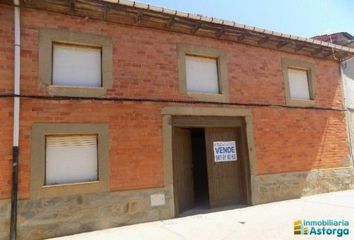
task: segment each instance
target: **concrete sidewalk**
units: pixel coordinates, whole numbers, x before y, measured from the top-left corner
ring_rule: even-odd
[[[57,238],[55,240],[129,240],[154,240],[158,239],[165,240],[197,239],[204,240],[209,239],[216,240],[247,239],[283,239],[354,239],[354,190],[305,197],[300,199],[277,202],[248,207],[195,215],[186,217],[127,226]],[[300,219],[313,220],[344,220],[349,221],[349,235],[343,235],[341,238],[336,235],[294,235],[294,229],[293,222]]]

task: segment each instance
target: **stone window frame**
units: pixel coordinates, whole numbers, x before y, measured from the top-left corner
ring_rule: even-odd
[[[229,85],[227,75],[227,61],[226,52],[221,49],[197,45],[185,44],[179,43],[181,44],[177,44],[178,71],[179,83],[179,89],[181,93],[184,93],[198,100],[204,101],[219,102],[229,102]],[[219,88],[219,94],[209,93],[188,92],[187,88],[186,69],[186,57],[188,55],[200,57],[213,58],[217,59],[218,82]]]
[[[37,199],[78,194],[87,193],[92,193],[107,192],[109,189],[109,147],[108,124],[102,124],[59,123],[34,123],[32,127],[31,136],[31,142],[30,185],[30,199]],[[48,135],[75,135],[78,134],[97,134],[98,147],[97,151],[98,155],[98,180],[96,181],[74,183],[50,185],[45,185],[45,137]]]
[[[47,87],[49,95],[62,96],[85,97],[97,97],[105,95],[107,90],[108,89],[112,88],[113,79],[112,66],[113,56],[112,58],[113,51],[111,38],[88,33],[76,32],[67,30],[51,29],[40,29],[39,34],[39,78],[41,86]],[[55,43],[66,44],[86,47],[97,47],[101,48],[101,59],[102,83],[101,87],[70,86],[54,85],[52,84],[53,50],[53,44]]]
[[[301,60],[283,58],[281,62],[282,64],[282,70],[285,89],[286,104],[290,106],[309,107],[316,106],[316,92],[317,86],[316,71],[316,67],[314,63],[309,62]],[[288,69],[305,70],[307,73],[308,85],[310,98],[309,100],[301,99],[297,99],[291,98],[290,91],[289,80]]]

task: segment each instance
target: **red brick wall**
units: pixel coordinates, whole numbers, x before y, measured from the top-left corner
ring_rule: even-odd
[[[10,195],[11,187],[11,175],[12,147],[12,117],[13,103],[12,99],[0,98],[0,170],[0,199],[8,197]],[[13,92],[13,50],[14,52],[13,43],[13,7],[5,6],[0,4],[0,55],[0,94],[8,94]]]
[[[7,93],[13,93],[13,81],[11,81],[13,78],[13,58],[14,54],[13,53],[14,49],[13,20],[14,12],[13,8],[5,5],[0,5],[0,20],[1,24],[0,33],[0,75],[0,94]]]
[[[163,186],[163,175],[162,168],[161,127],[160,106],[155,104],[148,104],[105,102],[101,102],[88,100],[84,101],[72,101],[68,100],[54,101],[31,99],[22,100],[23,107],[22,112],[21,137],[20,141],[21,157],[20,186],[21,197],[28,197],[30,164],[30,151],[31,127],[34,122],[47,122],[83,123],[106,123],[109,125],[110,159],[110,172],[111,190],[146,188],[159,186]]]
[[[347,158],[348,152],[344,114],[340,112],[312,110],[294,109],[266,108],[254,109],[254,129],[257,159],[257,172],[260,174],[297,171],[309,170],[317,168],[326,168],[344,166],[348,166],[349,162]]]
[[[176,43],[187,43],[226,49],[228,64],[228,75],[231,102],[285,105],[285,98],[281,64],[281,57],[301,59],[315,63],[317,70],[317,100],[320,107],[333,108],[342,108],[341,86],[338,65],[334,62],[309,58],[261,48],[252,47],[240,44],[149,29],[90,20],[80,18],[28,9],[21,9],[21,39],[22,43],[21,60],[21,93],[36,95],[47,95],[46,89],[41,87],[38,80],[38,32],[40,28],[66,29],[103,35],[112,37],[113,43],[113,70],[114,80],[113,89],[109,90],[107,95],[118,97],[191,100],[187,95],[179,93],[176,49]],[[26,199],[29,195],[30,152],[30,138],[32,124],[36,122],[67,122],[108,123],[110,131],[110,169],[111,191],[163,186],[162,147],[162,121],[159,109],[168,103],[142,103],[83,100],[57,100],[21,99],[20,174],[20,196]],[[279,107],[250,107],[253,112],[253,123],[257,160],[257,170],[258,174],[307,170],[315,168],[339,167],[348,164],[345,160],[348,150],[345,128],[344,113],[340,111],[322,110],[294,109]],[[0,177],[0,198],[9,197],[11,141],[11,100],[0,100],[7,101],[6,108],[0,108],[0,119],[6,119],[5,128],[0,134],[1,145],[5,147],[0,157],[1,172]],[[7,77],[0,79],[11,90],[12,83],[12,55],[4,58],[1,54],[0,63],[7,67],[0,66]],[[12,8],[0,6],[0,20],[12,25]],[[6,48],[12,51],[11,28],[0,32],[9,42]]]

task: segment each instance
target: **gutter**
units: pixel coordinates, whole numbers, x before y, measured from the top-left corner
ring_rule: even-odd
[[[18,167],[19,145],[19,127],[20,105],[20,97],[19,99],[20,91],[20,13],[19,0],[13,0],[14,6],[14,98],[13,121],[13,151],[12,174],[12,180],[11,203],[11,208],[10,231],[10,240],[16,240],[17,236],[17,214],[18,192]]]
[[[120,5],[130,7],[137,9],[152,11],[157,13],[164,14],[172,16],[185,18],[192,21],[199,21],[219,25],[224,27],[228,27],[257,33],[270,36],[276,37],[283,38],[283,40],[291,40],[316,45],[320,47],[324,47],[331,48],[335,50],[348,52],[354,54],[354,49],[352,48],[323,41],[311,38],[307,38],[299,36],[288,34],[278,32],[248,25],[236,23],[236,22],[203,15],[173,10],[167,8],[159,7],[148,4],[143,3],[130,0],[102,0],[105,2],[115,5]]]
[[[354,57],[354,49],[347,47],[321,41],[283,33],[237,23],[236,22],[190,13],[163,8],[128,0],[84,0],[76,1],[72,0],[50,1],[41,1],[23,1],[21,7],[73,16],[98,20],[130,26],[136,26],[165,31],[215,39],[218,40],[229,41],[257,47],[315,58],[325,59],[338,62]],[[0,0],[0,1],[9,4],[9,0]],[[63,3],[58,5],[59,2]]]

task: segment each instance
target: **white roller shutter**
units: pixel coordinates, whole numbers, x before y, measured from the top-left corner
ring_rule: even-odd
[[[46,136],[46,185],[59,184],[93,181],[98,180],[98,174],[97,139],[97,135],[75,135],[71,136]]]
[[[94,87],[101,87],[101,48],[86,47],[71,45],[57,44],[53,44],[53,85],[73,86]]]
[[[217,64],[217,59],[213,58],[202,57],[192,56],[186,56],[186,75],[187,89],[189,92],[212,93],[219,93],[218,75]]]
[[[292,69],[288,69],[288,74],[290,93],[290,97],[293,99],[302,99],[306,100],[310,99],[310,97],[308,79],[307,71],[306,70]]]

